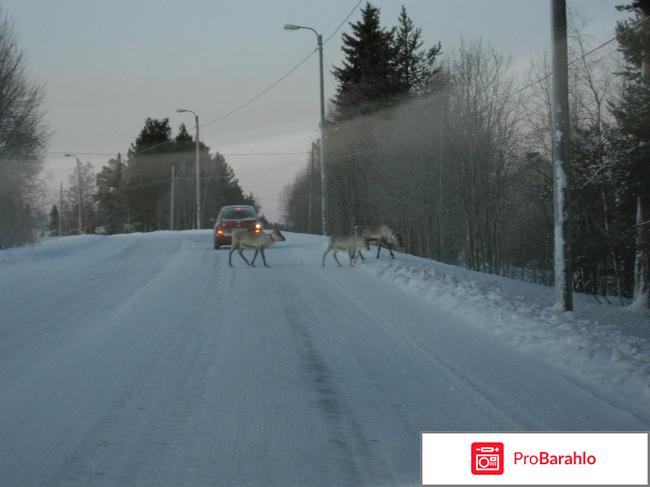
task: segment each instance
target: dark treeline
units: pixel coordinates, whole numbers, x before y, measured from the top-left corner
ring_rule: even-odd
[[[532,64],[525,90],[514,83],[506,59],[482,41],[462,42],[442,59],[442,46],[422,47],[421,34],[403,8],[396,28],[382,28],[378,9],[366,3],[360,20],[351,26],[352,34],[343,34],[344,63],[333,70],[339,86],[330,108],[326,133],[329,233],[350,233],[354,225],[385,223],[401,232],[407,252],[474,269],[552,285],[553,255],[553,186],[551,162],[551,89],[547,56]],[[646,0],[627,7],[633,17],[617,26],[620,66],[613,67],[616,56],[588,56],[579,19],[571,19],[570,58],[581,60],[571,66],[570,77],[573,250],[576,289],[597,296],[637,297],[642,306],[648,304],[648,241],[647,230],[650,169],[650,100],[648,79],[642,75],[642,38],[649,29],[637,28]],[[306,169],[284,190],[285,218],[290,227],[299,231],[320,231],[319,151],[313,151]]]
[[[62,209],[54,207],[51,212],[51,230],[57,231],[58,218],[62,218],[63,233],[77,233],[79,201],[82,201],[82,232],[89,233],[100,227],[108,234],[136,231],[150,231],[170,228],[172,170],[174,166],[174,230],[196,228],[196,162],[195,141],[183,124],[174,138],[168,119],[154,119],[148,118],[143,128],[130,148],[125,160],[119,155],[107,162],[95,177],[89,164],[81,165],[81,179],[76,171],[69,179],[69,188],[65,193]],[[201,227],[206,228],[223,205],[239,203],[257,205],[253,195],[245,195],[232,169],[220,153],[210,154],[209,148],[200,142],[199,148],[201,187]]]
[[[144,127],[130,147],[125,158],[120,155],[108,161],[96,175],[91,163],[79,161],[68,180],[67,188],[49,211],[49,227],[51,234],[93,233],[99,226],[108,234],[128,231],[147,231],[170,228],[171,167],[175,167],[175,202],[174,229],[194,228],[196,224],[196,182],[195,141],[183,124],[174,138],[168,120],[147,119]],[[12,22],[0,8],[0,248],[14,247],[31,242],[39,236],[47,224],[47,205],[43,204],[47,196],[44,184],[39,178],[48,136],[43,121],[43,88],[29,79],[23,55],[18,45]],[[252,194],[245,195],[232,169],[220,153],[210,154],[209,148],[200,143],[202,227],[206,228],[224,204],[238,203],[257,204]]]

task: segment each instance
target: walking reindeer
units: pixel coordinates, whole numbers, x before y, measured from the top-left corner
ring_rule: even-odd
[[[279,230],[273,229],[271,233],[256,233],[246,230],[236,231],[232,236],[232,242],[229,254],[229,260],[228,265],[232,267],[232,255],[235,250],[238,250],[240,257],[250,266],[255,266],[255,261],[258,253],[261,253],[265,267],[270,267],[266,262],[264,250],[270,247],[277,241],[285,241],[286,239]],[[249,262],[243,253],[244,248],[254,248],[255,252],[251,263]]]
[[[369,250],[369,244],[367,239],[357,235],[345,236],[332,235],[328,237],[328,245],[323,255],[322,262],[322,267],[325,267],[325,258],[329,252],[333,251],[333,256],[339,266],[343,266],[337,258],[337,253],[340,249],[348,252],[351,267],[356,260],[356,251],[360,254],[362,249]]]
[[[368,240],[368,242],[374,242],[378,245],[377,258],[378,260],[380,254],[381,248],[384,247],[388,249],[393,260],[395,257],[392,250],[395,246],[401,248],[403,245],[401,235],[394,232],[388,225],[354,225],[354,234],[362,237]],[[360,257],[364,260],[365,259],[359,250]]]

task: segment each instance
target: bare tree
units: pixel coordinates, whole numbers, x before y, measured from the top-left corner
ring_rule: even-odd
[[[24,57],[17,44],[13,26],[7,15],[0,8],[0,247],[15,246],[31,241],[34,235],[38,203],[41,186],[37,180],[37,176],[41,168],[43,151],[48,137],[43,122],[42,102],[43,98],[43,87],[33,83],[29,80],[26,70]]]
[[[470,269],[497,272],[501,262],[502,244],[504,225],[503,219],[508,186],[518,167],[518,124],[520,116],[520,103],[514,92],[512,80],[506,76],[508,65],[501,55],[479,41],[471,44],[462,43],[450,66],[452,85],[449,101],[448,144],[448,156],[453,167],[452,183],[462,200],[465,229],[465,253],[466,263]]]

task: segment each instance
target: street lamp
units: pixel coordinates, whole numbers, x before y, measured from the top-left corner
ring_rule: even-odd
[[[322,35],[318,33],[314,28],[290,24],[284,24],[284,30],[296,30],[303,29],[310,30],[316,34],[319,53],[320,79],[320,130],[321,134],[320,151],[321,183],[321,204],[322,226],[322,234],[327,235],[327,198],[326,175],[325,144],[325,116],[324,93],[323,66],[323,48]]]
[[[81,192],[82,188],[81,177],[81,168],[80,161],[77,155],[69,153],[64,154],[65,157],[75,157],[77,163],[78,189],[78,230],[79,234],[82,234],[82,203]]]
[[[201,228],[201,220],[200,177],[199,147],[199,117],[194,111],[186,109],[179,108],[176,113],[183,113],[188,112],[193,114],[195,118],[196,130],[196,193],[197,197],[196,204],[197,217],[196,222],[196,228],[199,229]]]

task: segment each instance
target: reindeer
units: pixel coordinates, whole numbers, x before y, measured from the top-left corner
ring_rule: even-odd
[[[392,258],[394,259],[395,257],[392,251],[393,247],[403,247],[401,234],[395,233],[388,225],[354,225],[354,234],[363,237],[369,241],[377,244],[378,248],[377,255],[377,260],[379,257],[381,248],[386,247],[389,251]],[[360,251],[359,252],[360,257],[365,260]]]
[[[353,266],[353,262],[356,261],[355,253],[363,249],[369,250],[369,244],[367,239],[356,235],[346,236],[341,236],[333,235],[328,237],[328,245],[323,255],[322,262],[322,267],[325,267],[325,259],[328,253],[333,250],[334,251],[333,256],[339,266],[342,266],[337,257],[338,250],[344,250],[348,252],[350,262],[350,266]]]
[[[258,253],[261,253],[265,267],[270,267],[266,262],[264,250],[270,247],[277,241],[285,241],[286,239],[279,230],[273,229],[270,234],[264,233],[256,233],[246,230],[235,231],[232,236],[232,242],[229,257],[229,266],[233,267],[231,260],[232,255],[235,250],[238,250],[239,254],[246,263],[250,266],[255,266],[255,261]],[[251,263],[244,256],[243,251],[245,247],[255,248],[255,253]]]

